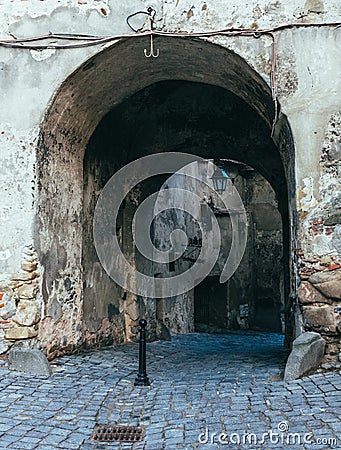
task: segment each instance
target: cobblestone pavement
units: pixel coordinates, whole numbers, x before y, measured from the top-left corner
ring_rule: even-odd
[[[0,367],[1,389],[0,412],[0,449],[89,449],[200,450],[223,449],[341,449],[340,399],[341,374],[334,372],[310,376],[287,384],[280,380],[286,357],[280,334],[249,333],[176,335],[171,342],[155,342],[147,345],[148,363],[148,375],[154,381],[150,387],[133,387],[137,366],[138,346],[134,344],[107,348],[78,355],[62,357],[53,363],[53,377],[34,377],[8,371],[4,365]],[[145,427],[145,436],[143,442],[132,444],[96,443],[89,438],[96,423],[130,424]]]

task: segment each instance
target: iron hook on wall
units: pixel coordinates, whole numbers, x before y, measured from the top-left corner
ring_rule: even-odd
[[[153,36],[151,33],[150,38],[150,50],[148,55],[147,49],[144,49],[144,54],[146,58],[151,58],[149,57],[157,58],[159,55],[159,49],[156,49],[156,51],[154,54],[154,47]]]
[[[142,25],[143,26],[139,28],[135,28],[131,25],[130,20],[136,16],[143,15],[147,16],[147,21],[149,26],[150,34],[151,32],[150,39],[150,49],[149,54],[147,49],[144,49],[144,51],[145,57],[150,58],[150,57],[157,58],[159,55],[159,49],[154,50],[154,46],[153,37],[152,33],[155,26],[155,18],[156,12],[153,8],[149,7],[146,11],[139,11],[128,16],[126,20],[129,27],[135,32],[139,32],[144,28],[146,24]]]

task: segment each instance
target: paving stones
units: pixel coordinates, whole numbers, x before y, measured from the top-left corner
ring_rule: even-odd
[[[228,334],[197,334],[177,336],[170,342],[147,343],[147,373],[153,381],[150,387],[133,387],[137,369],[138,345],[121,346],[60,358],[52,364],[53,374],[50,378],[16,374],[0,366],[2,393],[0,401],[0,449],[80,449],[85,450],[116,449],[171,450],[285,448],[318,450],[340,448],[341,441],[329,441],[340,437],[341,430],[339,413],[341,409],[340,395],[341,375],[335,372],[315,375],[286,383],[281,380],[287,354],[282,345],[282,336],[275,334],[249,333],[232,333]],[[143,442],[134,444],[112,443],[96,443],[89,438],[96,423],[124,424],[145,427],[146,435]],[[301,439],[309,432],[315,442],[309,444],[286,445],[287,432],[280,434],[279,426],[289,432],[298,433]],[[252,432],[260,441],[262,434],[271,431],[284,440],[276,443],[267,438],[264,445],[249,445],[243,442]],[[229,444],[218,440],[223,432],[233,441]],[[208,433],[207,443],[199,442],[199,434],[205,431],[204,439]]]

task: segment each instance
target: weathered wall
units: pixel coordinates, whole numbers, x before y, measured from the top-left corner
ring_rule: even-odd
[[[215,329],[255,329],[281,331],[284,327],[283,252],[283,243],[282,222],[274,192],[269,183],[261,176],[248,168],[243,172],[244,165],[239,165],[240,169],[234,185],[243,201],[248,219],[248,241],[242,260],[235,273],[228,281],[224,291],[219,288],[219,277],[223,269],[231,248],[232,232],[230,215],[219,213],[219,199],[206,186],[187,177],[176,175],[169,178],[163,187],[194,190],[201,199],[201,203],[198,207],[197,216],[201,218],[200,222],[208,224],[212,219],[206,211],[208,201],[215,212],[219,225],[221,237],[220,252],[217,262],[208,277],[212,280],[205,280],[197,287],[186,294],[163,300],[163,315],[159,318],[165,322],[172,332],[189,332],[198,327],[195,321],[195,306],[197,302],[196,295],[200,295],[200,285],[204,290],[203,295],[209,298],[207,313],[207,317],[201,317],[207,326],[204,330]],[[183,255],[174,262],[171,272],[168,265],[154,264],[154,271],[165,277],[182,273],[190,267],[198,257],[200,250],[192,242],[200,242],[201,236],[198,227],[194,226],[192,217],[182,211],[166,211],[155,220],[153,237],[159,249],[168,248],[170,244],[169,237],[172,230],[181,228],[185,232],[190,241]],[[210,174],[207,163],[199,163],[191,173],[196,179],[211,185]],[[232,209],[228,187],[221,196]],[[181,197],[176,203],[181,205]]]
[[[250,142],[247,131],[252,133],[252,142],[255,147],[248,154],[255,161],[259,154],[254,142],[259,141],[263,153],[266,147],[267,132],[255,118],[254,112],[225,91],[205,85],[181,82],[162,82],[144,89],[123,102],[103,119],[89,143],[84,160],[84,209],[83,218],[85,233],[83,240],[84,312],[85,329],[90,329],[101,339],[103,320],[110,336],[110,323],[107,319],[114,297],[118,304],[114,307],[117,314],[125,318],[125,336],[134,340],[139,316],[147,317],[152,337],[157,335],[155,319],[162,320],[172,332],[189,332],[194,330],[193,313],[193,290],[181,296],[159,300],[137,298],[116,288],[101,268],[93,245],[92,230],[93,213],[97,198],[104,184],[117,169],[131,159],[148,153],[174,149],[209,156],[241,158],[238,151]],[[138,186],[133,195],[125,200],[121,218],[115,229],[123,245],[123,252],[137,269],[153,277],[175,275],[189,268],[196,258],[198,253],[191,244],[182,259],[175,261],[171,270],[168,265],[149,264],[134,251],[130,232],[131,220],[137,206],[148,194],[160,188],[163,182],[162,178]],[[241,327],[240,305],[249,304],[250,316],[246,327],[254,326],[253,318],[255,309],[254,298],[253,240],[250,235],[244,258],[230,284],[225,327],[237,328]],[[170,212],[154,223],[154,238],[158,248],[168,248],[170,232],[181,227],[192,241],[200,239],[199,229],[194,224],[189,215]],[[165,182],[168,187],[175,186],[197,191],[202,198],[202,204],[197,213],[204,221],[209,219],[207,202],[214,193],[191,180],[183,181],[181,176],[173,176]],[[230,222],[226,215],[218,216],[222,241],[220,257],[211,275],[220,275],[228,256],[231,237]],[[246,182],[242,176],[236,179],[236,186],[247,205]],[[211,184],[205,163],[203,168],[192,174]],[[263,195],[263,202],[274,203],[274,194],[269,187]],[[263,267],[268,257],[263,255],[258,267]],[[178,198],[179,204],[186,208],[185,199]],[[277,171],[278,167],[271,165],[271,171]],[[269,317],[269,323],[280,319]],[[116,326],[116,337],[121,335]],[[205,205],[207,212],[201,210]],[[229,117],[233,110],[233,118]]]
[[[255,286],[253,291],[255,308],[252,324],[255,327],[277,331],[284,330],[284,314],[285,304],[283,260],[283,231],[281,215],[278,210],[278,206],[274,192],[270,185],[259,174],[255,173],[248,178],[248,192],[247,207],[251,214],[254,230],[254,251],[252,269],[254,273],[254,279]]]
[[[168,190],[173,188],[196,192],[200,200],[196,207],[194,217],[200,218],[198,222],[191,215],[186,212],[186,200],[180,195],[175,201],[180,209],[175,211],[171,210],[166,210],[155,219],[153,238],[158,249],[166,249],[171,247],[170,236],[173,230],[180,229],[185,232],[188,239],[188,245],[180,250],[181,254],[172,265],[166,264],[154,264],[154,270],[162,277],[176,276],[184,272],[194,265],[199,258],[203,237],[198,224],[204,224],[208,229],[212,229],[212,215],[211,207],[221,207],[221,203],[212,188],[212,169],[205,160],[194,165],[190,171],[190,176],[174,175],[167,179],[162,187],[165,191],[166,195],[163,206],[170,204],[167,195]],[[196,288],[184,294],[162,300],[162,314],[160,318],[173,333],[186,333],[194,331],[195,327],[194,315]],[[217,235],[215,240],[220,247],[219,258],[208,276],[220,275],[226,261],[231,245],[231,225],[228,214],[217,218],[220,231],[220,243]],[[225,202],[232,207],[227,190],[221,195]],[[227,303],[227,291],[225,287],[225,303]],[[170,200],[174,194],[170,193]],[[197,279],[197,284],[201,281]]]
[[[38,275],[42,287],[30,300],[41,306],[44,297],[40,338],[44,349],[63,336],[59,346],[70,349],[82,342],[82,299],[81,256],[82,228],[81,221],[83,174],[82,167],[83,153],[91,133],[105,113],[122,99],[148,84],[166,77],[188,79],[221,85],[239,94],[271,122],[271,103],[263,97],[256,83],[250,88],[237,81],[239,70],[225,68],[221,59],[219,68],[214,63],[217,59],[214,53],[205,53],[203,43],[199,53],[197,44],[178,46],[172,55],[172,44],[159,38],[160,60],[142,61],[144,48],[149,42],[139,40],[125,51],[112,52],[118,59],[110,65],[104,60],[96,66],[97,84],[91,78],[91,70],[80,71],[70,85],[64,85],[47,130],[40,139],[38,156],[45,152],[48,161],[37,160],[35,151],[43,117],[57,89],[84,61],[103,50],[105,46],[68,50],[22,50],[0,47],[0,163],[2,168],[0,226],[0,283],[4,306],[0,308],[2,336],[10,325],[20,329],[6,312],[12,308],[15,316],[23,307],[26,297],[12,283],[26,257],[21,256],[23,248],[37,242],[34,229],[39,231]],[[299,298],[302,305],[312,302],[314,308],[324,307],[327,319],[323,324],[315,322],[303,308],[303,326],[321,330],[328,336],[332,353],[339,352],[340,292],[322,292],[324,301],[310,293],[317,284],[313,273],[323,271],[325,279],[339,280],[340,248],[340,99],[340,28],[315,26],[310,28],[285,29],[276,33],[278,53],[276,75],[279,100],[292,128],[295,151],[295,175],[289,162],[294,158],[289,152],[281,151],[293,196],[289,192],[291,229],[297,228],[297,237],[292,233],[291,254],[283,257],[298,262],[296,282],[291,276],[292,308],[298,311],[296,293],[299,276],[304,281]],[[249,28],[272,27],[286,23],[303,24],[335,22],[340,20],[340,2],[336,0],[313,0],[285,2],[251,1],[246,4],[236,0],[225,1],[207,0],[194,5],[187,0],[159,1],[150,2],[129,0],[115,9],[109,1],[8,1],[0,4],[0,31],[2,39],[11,39],[12,35],[22,37],[52,32],[70,32],[107,35],[131,32],[124,21],[128,14],[152,5],[157,11],[157,28],[167,31],[203,31],[233,26]],[[236,52],[268,83],[271,63],[271,37],[265,36],[258,38],[242,37],[214,37],[213,41]],[[47,201],[45,213],[40,209],[45,200],[54,196],[57,217],[65,210],[65,222],[73,224],[52,236],[45,217],[54,213]],[[283,131],[280,119],[273,138],[280,149],[292,138]],[[26,337],[31,325],[23,325],[22,334],[2,342],[5,350],[18,338]],[[51,177],[51,184],[40,185],[43,170],[46,178]],[[29,322],[35,322],[38,316],[33,306]],[[37,228],[35,219],[37,210],[41,223]],[[206,59],[209,67],[201,70]],[[294,188],[294,175],[297,183],[297,192]]]

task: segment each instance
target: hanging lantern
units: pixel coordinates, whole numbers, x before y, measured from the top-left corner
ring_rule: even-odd
[[[226,190],[227,184],[227,180],[230,178],[224,170],[220,168],[216,168],[211,178],[213,182],[214,190],[220,194],[221,194]]]

